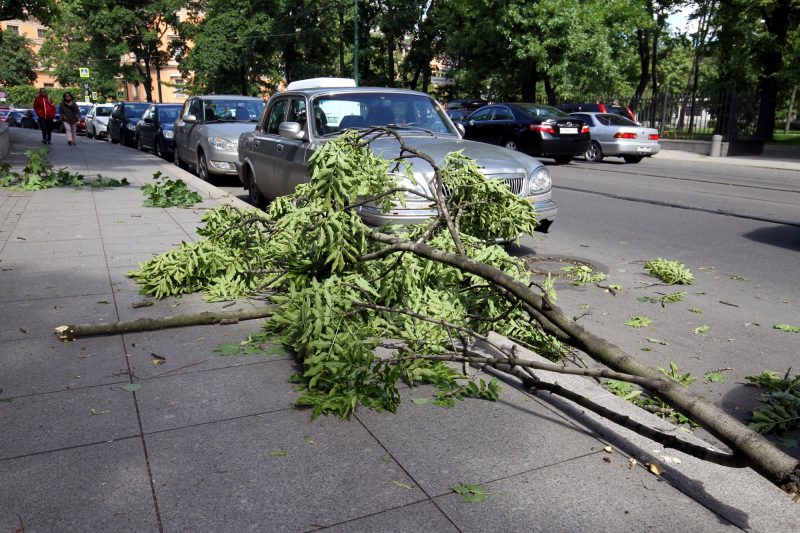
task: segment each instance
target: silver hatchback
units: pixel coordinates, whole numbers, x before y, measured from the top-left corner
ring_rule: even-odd
[[[236,175],[237,143],[239,135],[244,132],[253,130],[265,106],[264,102],[259,98],[237,96],[215,95],[190,97],[184,104],[174,125],[174,148],[175,164],[183,168],[189,165],[194,167],[199,177],[207,181],[211,180],[214,176]]]
[[[533,157],[496,146],[465,140],[440,106],[429,95],[409,90],[347,86],[342,79],[320,79],[292,83],[286,92],[273,96],[254,130],[242,134],[239,139],[237,167],[240,179],[254,205],[263,207],[269,199],[292,193],[297,185],[309,181],[308,160],[321,144],[336,137],[346,130],[382,126],[396,127],[406,143],[440,162],[451,152],[460,151],[477,161],[487,178],[504,180],[515,194],[528,199],[534,206],[543,231],[547,230],[557,214],[557,209],[551,198],[551,177],[546,167]],[[387,214],[369,203],[359,209],[364,220],[372,225],[421,223],[437,213],[430,201],[407,197],[405,206],[396,205]],[[414,160],[412,166],[414,183],[406,185],[427,193],[433,178],[433,169],[422,160]],[[400,149],[398,142],[390,138],[381,138],[371,144],[372,151],[387,158],[398,157]]]

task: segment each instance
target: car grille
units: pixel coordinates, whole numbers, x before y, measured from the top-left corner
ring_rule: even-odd
[[[498,175],[486,175],[487,179],[498,179],[504,181],[515,196],[522,196],[524,192],[525,178],[524,174],[502,174]],[[449,187],[445,186],[443,191],[446,199],[452,196],[452,191]]]

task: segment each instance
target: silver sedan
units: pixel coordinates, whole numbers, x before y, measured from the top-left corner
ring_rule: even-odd
[[[658,130],[641,126],[627,118],[617,114],[593,112],[579,112],[572,115],[585,121],[590,127],[591,144],[585,153],[586,161],[599,162],[606,156],[622,157],[628,163],[638,163],[645,157],[649,157],[656,154],[660,151],[659,136]]]

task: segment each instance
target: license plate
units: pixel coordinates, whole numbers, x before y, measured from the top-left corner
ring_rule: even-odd
[[[642,153],[650,153],[652,149],[650,146],[640,146],[637,148],[637,152]]]
[[[560,133],[563,134],[578,134],[578,130],[577,128],[563,127],[564,128],[560,128]]]

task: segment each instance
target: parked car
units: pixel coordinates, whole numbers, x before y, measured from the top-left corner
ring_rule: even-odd
[[[487,178],[504,180],[515,194],[529,199],[534,205],[543,231],[547,231],[557,214],[557,208],[551,198],[551,179],[548,169],[532,157],[486,144],[463,140],[459,127],[453,124],[439,105],[428,94],[402,89],[356,87],[341,80],[331,81],[323,79],[290,83],[286,92],[272,96],[254,131],[244,133],[239,137],[237,170],[252,203],[259,207],[265,207],[267,200],[292,193],[297,185],[309,181],[308,160],[322,144],[337,137],[345,130],[391,125],[401,133],[406,144],[425,153],[440,163],[449,153],[460,151],[477,161]],[[435,215],[436,211],[429,201],[407,195],[405,206],[396,205],[386,214],[375,205],[367,204],[357,208],[365,221],[372,225],[420,223]],[[431,166],[421,160],[412,160],[413,183],[409,185],[424,193],[430,191]],[[400,145],[394,138],[382,138],[371,143],[372,150],[388,158],[400,156]]]
[[[86,129],[86,134],[88,138],[97,138],[101,139],[107,137],[108,131],[108,123],[114,106],[110,104],[99,104],[92,107],[87,114],[85,119]]]
[[[599,101],[595,103],[568,103],[557,105],[557,108],[567,113],[586,112],[610,113],[623,116],[635,122],[636,120],[634,113],[629,107],[621,105],[616,101],[611,104],[605,104]]]
[[[77,128],[76,130],[78,134],[86,134],[86,125],[85,121],[88,113],[92,107],[92,105],[86,104],[79,104],[80,114],[80,118],[77,124]]]
[[[108,137],[112,144],[120,143],[126,146],[135,146],[136,126],[143,113],[151,104],[136,102],[118,102],[114,104],[108,123]]]
[[[32,109],[21,110],[23,115],[20,118],[20,125],[22,128],[33,129],[39,129],[39,117],[37,113]]]
[[[136,129],[137,148],[141,151],[152,151],[159,157],[171,159],[174,153],[174,144],[173,140],[174,124],[178,117],[181,108],[181,104],[152,104],[145,112],[137,124]]]
[[[12,112],[9,108],[0,108],[0,122],[7,122],[9,114]]]
[[[660,151],[659,136],[658,130],[641,126],[627,118],[616,114],[604,113],[573,113],[572,115],[585,121],[590,127],[591,144],[585,154],[586,161],[599,162],[606,156],[622,157],[627,163],[638,163],[645,157],[649,157],[656,154]]]
[[[447,109],[446,113],[450,119],[454,122],[463,122],[469,114],[471,114],[473,110],[464,108],[460,108],[456,109]]]
[[[569,163],[576,155],[583,155],[590,145],[589,129],[584,122],[550,106],[526,103],[500,103],[482,107],[470,114],[464,123],[467,139],[503,146],[512,150],[518,150],[536,157],[542,156],[552,158],[559,164]]]
[[[22,119],[27,109],[14,109],[9,112],[6,121],[9,125],[9,127],[23,127]]]
[[[190,97],[183,105],[174,126],[175,164],[183,168],[189,165],[194,167],[199,177],[205,180],[211,180],[214,176],[236,175],[237,147],[238,138],[241,133],[253,130],[265,106],[264,101],[258,98],[229,95]]]

